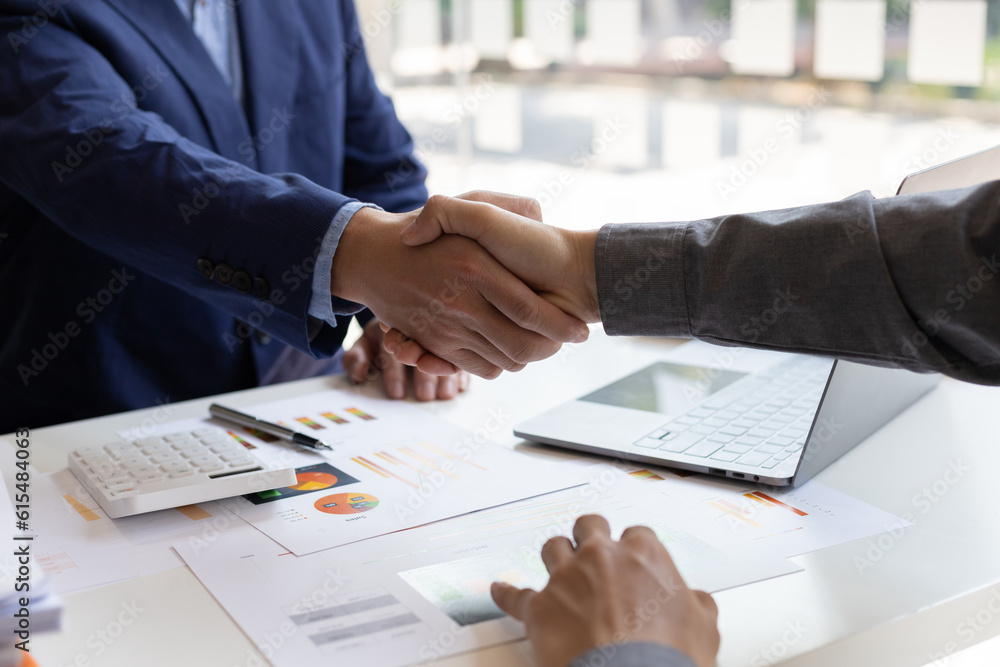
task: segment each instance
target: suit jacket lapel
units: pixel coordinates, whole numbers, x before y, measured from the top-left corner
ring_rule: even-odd
[[[104,0],[120,13],[149,41],[188,90],[199,109],[214,144],[213,149],[224,157],[247,164],[247,157],[238,153],[237,148],[249,135],[249,127],[244,113],[228,85],[203,46],[172,0]],[[244,40],[242,49],[247,50],[248,44]]]
[[[247,113],[254,137],[262,137],[261,133],[275,117],[284,114],[286,108],[294,114],[295,97],[299,76],[298,54],[303,21],[296,3],[289,0],[243,0],[237,6],[239,22]],[[265,173],[280,171],[286,168],[278,150],[260,150],[257,156],[260,170]]]

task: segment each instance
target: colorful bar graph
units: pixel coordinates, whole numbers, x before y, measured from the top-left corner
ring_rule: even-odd
[[[743,495],[758,502],[764,501],[771,504],[782,507],[790,511],[799,516],[808,516],[808,513],[791,506],[770,496],[759,491],[754,492]]]
[[[419,489],[420,487],[417,485],[371,461],[364,457],[355,457],[351,460],[374,472],[383,477],[391,477],[396,479],[413,488]]]
[[[724,500],[717,500],[708,503],[710,506],[723,512],[723,516],[727,516],[744,522],[756,528],[762,528],[761,524],[745,516],[742,510],[729,502]]]
[[[303,416],[295,418],[296,421],[306,426],[315,430],[322,430],[326,428],[308,417]]]
[[[352,407],[346,409],[347,412],[363,420],[367,421],[376,419],[375,417],[357,408]]]
[[[408,447],[402,447],[398,449],[403,453],[408,455],[426,465],[454,478],[459,478],[458,475],[443,469],[430,459],[422,455]]]
[[[429,443],[420,443],[421,446],[433,452],[446,459],[462,461],[467,464],[484,471],[489,470],[474,463],[466,458],[459,457],[449,453]]]
[[[242,438],[240,435],[231,430],[225,431],[232,437],[236,440],[245,448],[249,450],[256,449],[256,446]]]
[[[258,429],[250,427],[244,427],[244,431],[264,442],[270,443],[271,442],[275,442],[279,440],[277,437]]]
[[[376,456],[385,460],[393,465],[401,465],[410,469],[419,474],[419,470],[410,464],[398,458],[387,452],[376,452]]]
[[[339,416],[332,412],[326,412],[320,413],[320,416],[325,418],[337,424],[345,424],[349,423],[347,420]]]
[[[634,478],[638,479],[642,479],[652,481],[662,481],[664,478],[648,470],[642,469],[644,470],[638,470],[627,473]]]

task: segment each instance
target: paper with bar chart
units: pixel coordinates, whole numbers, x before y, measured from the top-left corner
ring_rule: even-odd
[[[664,471],[662,483],[655,485],[657,490],[691,507],[703,517],[724,528],[738,539],[755,543],[776,555],[789,557],[876,535],[911,525],[908,521],[839,492],[813,480],[797,488],[784,490],[758,486],[741,486],[700,476],[682,478]]]
[[[264,442],[250,432],[238,434],[243,441],[255,447],[254,454],[267,462],[295,465],[298,479],[294,486],[223,501],[229,509],[296,554],[301,555],[586,483],[589,465],[548,465],[544,460],[496,445],[408,403],[364,397],[346,391],[330,390],[305,397],[244,408],[260,418],[282,423],[322,439],[334,447],[334,452],[291,454],[286,444]]]
[[[550,536],[569,535],[579,514],[599,512],[608,518],[615,536],[631,524],[649,524],[667,546],[690,586],[715,591],[801,570],[785,559],[760,554],[684,505],[655,492],[655,485],[640,482],[605,465],[592,469],[589,484],[298,558],[250,528],[198,549],[184,542],[175,547],[197,576],[274,666],[281,667],[309,664],[360,664],[392,667],[437,659],[523,637],[523,626],[503,614],[488,595],[491,582],[501,580],[522,587],[543,587],[549,578],[539,554],[541,546]],[[268,639],[276,628],[288,628],[279,647]]]

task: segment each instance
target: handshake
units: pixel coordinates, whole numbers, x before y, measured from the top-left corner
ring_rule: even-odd
[[[565,342],[584,342],[590,333],[586,323],[600,321],[595,266],[596,231],[575,232],[543,225],[539,205],[532,199],[490,192],[474,192],[457,197],[433,196],[422,209],[400,215],[367,208],[359,210],[343,232],[333,264],[330,289],[334,296],[367,305],[380,321],[385,335],[385,347],[398,360],[431,375],[450,375],[462,369],[485,378],[496,378],[503,370],[518,371],[529,363],[554,355]]]

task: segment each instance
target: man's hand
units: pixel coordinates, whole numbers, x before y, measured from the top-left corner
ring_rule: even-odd
[[[540,208],[536,200],[500,193],[474,191],[454,198],[440,197],[429,203],[401,234],[404,243],[413,246],[430,243],[444,234],[460,235],[475,240],[508,269],[536,291],[566,312],[585,322],[600,322],[600,316],[597,299],[595,260],[596,231],[576,232],[546,225],[541,222]]]
[[[494,583],[491,590],[494,600],[503,611],[524,623],[540,665],[547,667],[562,667],[592,648],[607,645],[610,653],[618,645],[633,641],[657,643],[672,647],[688,655],[700,667],[714,666],[720,640],[717,625],[717,608],[711,596],[703,591],[693,591],[686,586],[665,548],[649,528],[638,526],[626,529],[618,542],[611,540],[608,522],[599,515],[584,515],[577,520],[573,533],[576,545],[563,536],[550,539],[542,548],[542,557],[551,578],[542,592],[517,588],[504,583]]]
[[[367,208],[359,210],[344,229],[333,264],[330,289],[335,296],[367,305],[381,321],[417,341],[430,353],[482,377],[494,378],[503,370],[520,370],[526,364],[553,355],[563,342],[580,342],[590,335],[586,325],[537,295],[474,241],[453,235],[427,247],[408,247],[400,241],[400,232],[415,219],[417,213],[393,214]],[[440,197],[432,197],[426,208],[438,210]]]
[[[585,322],[599,322],[600,318],[597,296],[595,261],[596,231],[574,232],[542,224],[539,204],[533,199],[492,192],[476,191],[455,198],[437,197],[427,205],[401,235],[404,243],[413,246],[429,243],[445,234],[464,236],[474,240],[540,295],[559,308]],[[429,353],[427,349],[400,332],[383,327],[398,359],[431,374],[452,374],[457,367]]]
[[[390,398],[401,399],[406,396],[408,367],[394,358],[390,352],[384,348],[384,334],[375,318],[364,327],[364,333],[343,357],[344,368],[351,380],[357,384],[364,383],[381,375],[386,393]],[[455,374],[442,376],[429,375],[415,368],[410,373],[416,398],[421,401],[446,400],[451,399],[467,389],[469,382],[469,375],[463,370]]]

